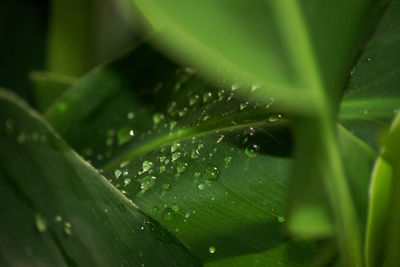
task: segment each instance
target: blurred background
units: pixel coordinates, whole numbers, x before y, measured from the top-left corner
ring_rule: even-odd
[[[95,66],[112,58],[133,46],[143,35],[142,28],[139,24],[139,16],[130,0],[2,0],[2,7],[0,13],[0,86],[13,91],[35,106],[31,80],[45,73],[57,74],[57,79],[73,80],[81,76]]]

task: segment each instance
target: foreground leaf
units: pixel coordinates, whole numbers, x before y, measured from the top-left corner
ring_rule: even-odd
[[[366,239],[366,252],[367,266],[396,266],[400,264],[400,258],[398,254],[400,247],[400,232],[398,228],[400,221],[400,217],[398,211],[400,208],[400,171],[398,165],[400,158],[400,117],[398,114],[392,124],[381,151],[380,157],[377,159],[372,178],[371,186],[370,205],[368,224]]]
[[[135,0],[135,2],[150,23],[152,27],[163,32],[162,49],[169,49],[183,62],[194,64],[209,75],[215,76],[215,65],[227,70],[233,79],[242,78],[246,80],[256,81],[267,86],[261,92],[277,98],[299,112],[319,110],[318,104],[326,100],[320,97],[325,94],[338,100],[347,72],[360,45],[368,35],[386,1],[349,1],[341,0],[334,3],[327,1],[260,1],[252,0],[244,2],[240,1],[179,1],[171,5],[168,1],[150,0]]]
[[[398,33],[400,29],[396,14],[399,9],[399,0],[391,2],[376,30],[349,76],[349,81],[339,111],[339,120],[342,125],[366,144],[360,143],[355,146],[340,137],[347,132],[343,129],[339,133],[342,150],[343,161],[346,165],[346,174],[355,178],[349,180],[357,209],[359,213],[360,228],[364,230],[364,222],[366,218],[366,212],[369,180],[375,155],[371,148],[377,151],[380,145],[379,138],[381,132],[387,128],[400,104],[400,98],[397,84],[400,82],[397,74],[400,60],[396,60],[399,53],[398,49],[399,43]],[[315,235],[322,235],[329,232],[329,213],[324,204],[324,193],[319,190],[311,190],[322,187],[322,183],[317,181],[312,184],[303,180],[293,186],[315,193],[295,195],[293,203],[298,212],[297,217],[304,218],[303,223],[297,224],[293,218],[291,228],[298,233],[309,233]],[[316,221],[320,221],[325,227],[321,230],[314,226]],[[299,204],[304,205],[304,210],[300,213]]]
[[[190,255],[185,247],[155,222],[143,214],[107,182],[104,178],[77,155],[47,126],[37,114],[14,96],[4,91],[0,91],[0,192],[0,203],[1,225],[0,229],[2,262],[8,265],[51,266],[138,266],[146,265],[155,266],[161,264],[169,266],[199,266],[197,260]]]

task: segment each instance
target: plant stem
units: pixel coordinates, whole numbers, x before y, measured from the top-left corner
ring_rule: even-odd
[[[79,76],[89,69],[91,65],[93,57],[92,41],[93,39],[92,32],[92,20],[93,14],[92,10],[93,0],[52,0],[48,36],[47,67],[48,71],[66,75]]]

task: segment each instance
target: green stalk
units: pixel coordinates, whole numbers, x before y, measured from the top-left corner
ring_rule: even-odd
[[[349,187],[347,183],[339,149],[338,138],[336,134],[336,128],[334,101],[328,97],[320,72],[318,64],[314,54],[310,34],[307,30],[307,27],[300,7],[297,1],[289,0],[271,1],[279,18],[285,18],[279,21],[281,29],[293,59],[293,63],[296,68],[300,78],[301,87],[305,87],[312,97],[309,102],[315,111],[315,115],[305,119],[311,125],[297,125],[297,135],[302,139],[310,140],[310,135],[316,141],[312,144],[298,144],[301,151],[305,150],[317,152],[314,158],[320,165],[315,167],[322,167],[323,175],[323,182],[329,203],[334,217],[336,229],[336,235],[344,264],[351,267],[358,266],[363,266],[362,248],[361,237],[359,230],[357,217]],[[312,167],[310,163],[308,167]]]
[[[51,0],[50,19],[48,36],[47,70],[55,73],[74,76],[80,76],[90,68],[93,60],[93,48],[92,50],[93,35],[92,26],[94,13],[93,8],[94,4],[92,0]]]

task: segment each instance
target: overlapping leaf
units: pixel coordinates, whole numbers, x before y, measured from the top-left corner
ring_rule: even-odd
[[[0,189],[1,221],[0,233],[1,263],[12,266],[105,266],[141,266],[145,265],[156,266],[160,264],[171,266],[199,266],[197,259],[190,254],[184,246],[155,222],[141,212],[116,190],[94,169],[68,147],[42,120],[37,114],[13,95],[0,90]]]

